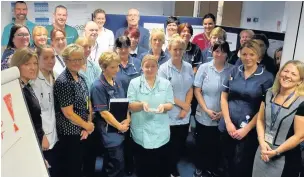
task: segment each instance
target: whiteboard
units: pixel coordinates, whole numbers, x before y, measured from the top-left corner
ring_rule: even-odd
[[[45,165],[44,160],[32,122],[29,115],[28,111],[22,92],[18,78],[20,76],[18,67],[14,67],[1,71],[1,177],[49,177],[47,169]]]

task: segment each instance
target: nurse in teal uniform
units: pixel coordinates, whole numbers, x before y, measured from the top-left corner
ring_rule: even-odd
[[[174,101],[172,85],[167,79],[157,76],[158,68],[158,58],[152,55],[146,55],[142,61],[142,65],[143,75],[136,78],[132,79],[129,86],[127,95],[130,103],[129,108],[132,112],[131,117],[131,135],[134,141],[134,149],[135,164],[137,171],[137,177],[161,177],[170,175],[169,162],[170,154],[168,153],[169,149],[170,129],[170,120],[167,112],[173,108]]]

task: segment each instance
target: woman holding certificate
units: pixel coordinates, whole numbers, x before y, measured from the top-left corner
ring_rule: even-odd
[[[137,170],[137,177],[162,177],[170,175],[169,163],[170,155],[169,151],[170,127],[170,120],[167,111],[173,109],[174,99],[172,86],[168,80],[157,75],[158,67],[158,58],[152,55],[147,55],[143,58],[141,66],[144,74],[131,80],[128,90],[129,108],[132,112],[131,117],[132,120],[131,125],[131,134],[134,141],[134,148],[135,166]]]
[[[101,56],[99,60],[99,64],[102,70],[102,74],[100,76],[93,84],[91,88],[91,99],[93,106],[93,110],[95,113],[94,121],[95,121],[97,129],[102,137],[101,140],[104,145],[106,149],[105,165],[105,169],[109,177],[124,177],[124,159],[123,148],[124,134],[129,128],[130,121],[130,117],[127,112],[128,106],[128,103],[122,102],[119,103],[119,106],[127,105],[126,107],[120,107],[116,110],[111,101],[114,99],[125,98],[124,91],[120,81],[115,79],[115,77],[119,69],[120,59],[116,53],[112,52],[104,52]]]

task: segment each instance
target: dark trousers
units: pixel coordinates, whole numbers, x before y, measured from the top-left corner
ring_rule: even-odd
[[[124,150],[125,166],[125,171],[128,173],[129,172],[133,173],[134,169],[134,156],[132,147],[133,145],[133,140],[131,136],[130,135],[130,130],[126,131],[128,132],[125,132]]]
[[[225,171],[229,172],[228,173],[227,176],[234,177],[251,177],[252,175],[252,171],[254,159],[255,154],[258,146],[257,133],[255,129],[253,129],[247,134],[248,135],[241,140],[239,140],[233,139],[227,132],[221,133],[221,145],[223,150],[225,163]]]
[[[109,147],[104,150],[106,150],[105,155],[104,161],[104,165],[103,167],[106,172],[108,177],[124,177],[124,152],[123,154],[124,147],[122,142],[121,145],[114,147]]]
[[[44,158],[46,159],[51,167],[51,168],[47,169],[49,170],[50,177],[58,177],[58,162],[59,164],[58,157],[58,142],[57,142],[52,149],[46,150],[48,151],[43,151]]]
[[[102,154],[104,152],[104,148],[100,140],[98,131],[93,131],[84,142],[84,152],[83,169],[83,173],[85,177],[93,177],[95,176],[95,172],[96,158],[97,156]]]
[[[185,124],[187,125],[180,125],[170,126],[170,139],[169,143],[170,147],[170,155],[171,153],[170,162],[170,172],[175,176],[179,176],[178,170],[177,169],[177,165],[183,154],[184,155],[185,155],[186,147],[186,141],[188,134],[189,124]]]
[[[195,151],[196,149],[195,165],[197,169],[205,171],[207,170],[211,172],[217,172],[221,155],[220,144],[220,133],[217,126],[207,126],[203,125],[196,121],[195,138],[195,144],[196,142]]]
[[[133,147],[134,147],[135,166],[137,173],[137,177],[168,177],[170,176],[169,163],[170,154],[169,153],[169,145],[168,143],[158,148],[154,149],[147,149],[143,148],[140,144],[134,143]]]
[[[82,177],[82,170],[81,170],[83,162],[83,147],[84,143],[80,139],[80,135],[61,135],[63,136],[59,136],[58,147],[58,153],[59,157],[58,158],[60,162],[59,165],[59,176],[62,177]]]

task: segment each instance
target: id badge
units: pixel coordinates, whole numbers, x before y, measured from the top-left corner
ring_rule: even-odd
[[[243,121],[240,125],[241,128],[245,128],[243,127],[247,126],[247,123]]]
[[[200,111],[196,111],[196,115],[201,116],[202,116],[202,113]]]
[[[269,133],[265,133],[265,141],[270,144],[273,144],[274,137],[270,134]]]

